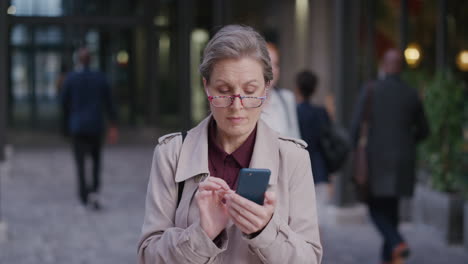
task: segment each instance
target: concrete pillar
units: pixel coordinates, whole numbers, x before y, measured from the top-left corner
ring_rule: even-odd
[[[293,89],[295,74],[299,71],[300,67],[296,60],[296,49],[294,40],[296,39],[295,24],[295,0],[287,0],[285,1],[278,1],[277,16],[277,27],[279,30],[279,36],[278,47],[280,51],[280,78],[277,85],[282,88]]]
[[[400,8],[401,12],[400,21],[400,48],[403,52],[405,50],[408,44],[408,0],[400,0]]]
[[[180,110],[180,125],[182,129],[187,130],[192,127],[191,104],[191,89],[190,48],[191,34],[193,27],[193,0],[177,0],[177,41],[176,45],[177,53],[177,57],[178,65],[177,63],[178,73],[178,88],[180,96],[179,100]]]
[[[213,0],[213,17],[213,28],[216,29],[212,31],[216,31],[223,26],[229,24],[229,21],[231,21],[231,12],[232,8],[231,4],[231,0]]]
[[[332,80],[335,74],[332,72],[333,58],[333,48],[332,43],[333,27],[333,9],[332,11],[333,4],[331,1],[325,0],[316,0],[310,2],[309,29],[308,33],[309,37],[307,52],[307,69],[312,71],[317,74],[319,80],[317,90],[313,100],[315,104],[326,105],[326,100],[328,96],[330,96],[333,89],[332,84]],[[327,109],[333,117],[334,115],[334,106],[333,103]]]
[[[158,42],[158,32],[154,22],[155,17],[158,4],[156,1],[150,0],[146,0],[145,5],[145,21],[146,49],[145,66],[146,70],[145,75],[145,79],[147,87],[147,92],[148,96],[145,103],[148,105],[148,110],[149,124],[156,125],[159,120],[159,109],[160,107],[159,102],[158,71],[159,73],[158,64],[158,51],[159,47]]]
[[[359,81],[358,76],[359,72],[358,55],[358,45],[359,33],[358,35],[360,5],[359,1],[335,0],[334,3],[334,47],[333,56],[334,66],[333,68],[334,80],[333,84],[336,104],[336,118],[338,123],[346,127],[349,127],[353,112],[355,99],[359,90]],[[336,185],[334,203],[339,206],[344,206],[354,201],[354,194],[350,179],[351,173],[351,166],[347,166],[338,176],[336,180]]]
[[[9,48],[8,19],[7,11],[8,7],[8,1],[0,1],[0,161],[3,161],[5,159],[5,155],[4,151],[6,140],[6,132],[7,110],[8,86],[9,73],[8,64],[9,57],[10,59],[8,48]]]

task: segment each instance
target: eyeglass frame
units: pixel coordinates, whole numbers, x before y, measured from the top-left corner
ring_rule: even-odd
[[[267,95],[259,97],[253,96],[243,96],[239,94],[235,95],[227,96],[206,96],[213,107],[222,108],[226,108],[231,106],[234,102],[235,98],[239,98],[243,107],[246,108],[257,108],[263,105],[264,101],[267,99]],[[243,101],[244,98],[249,98],[260,99],[261,101],[261,102],[258,106],[254,107],[248,107],[244,106]],[[231,102],[229,105],[225,106],[215,106],[212,102],[213,99],[217,99],[215,98],[229,98]]]

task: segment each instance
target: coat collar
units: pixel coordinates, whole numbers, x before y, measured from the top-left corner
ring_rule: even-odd
[[[182,147],[180,154],[175,177],[176,182],[181,182],[198,175],[209,175],[208,162],[208,132],[209,122],[213,115],[210,115],[196,126],[188,132]],[[257,124],[257,131],[256,140],[250,164],[250,168],[266,168],[271,170],[270,184],[276,184],[278,176],[279,164],[279,151],[278,134],[267,126],[260,118]]]

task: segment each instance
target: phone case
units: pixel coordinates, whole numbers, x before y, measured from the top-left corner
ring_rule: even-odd
[[[239,175],[238,184],[236,192],[240,195],[260,205],[263,205],[264,199],[264,194],[268,186],[271,171],[268,169],[244,168],[239,171]]]

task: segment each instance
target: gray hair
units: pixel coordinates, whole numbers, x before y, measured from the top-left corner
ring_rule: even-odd
[[[202,62],[199,68],[201,75],[209,82],[214,65],[219,61],[225,59],[239,59],[245,57],[249,57],[255,59],[262,65],[263,71],[263,76],[266,84],[273,79],[272,67],[265,40],[260,34],[251,27],[238,25],[228,25],[220,29],[212,38],[208,43],[204,50]]]

